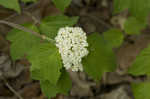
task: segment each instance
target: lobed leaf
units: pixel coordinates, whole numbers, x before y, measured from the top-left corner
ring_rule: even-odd
[[[33,46],[39,44],[40,42],[40,38],[39,38],[35,36],[31,33],[28,33],[17,29],[12,29],[8,34],[7,36],[7,40],[11,41],[12,43],[10,46],[10,52],[11,56],[14,61],[16,60],[24,57],[24,55],[28,55],[29,51],[31,50]],[[33,25],[29,24],[24,24],[26,25],[22,25],[28,28],[38,32],[37,28]]]
[[[45,43],[47,42],[41,44],[37,44],[37,45],[33,47],[29,54],[27,58],[28,58],[28,59],[31,63],[31,72],[32,78],[36,80],[40,80],[47,81],[55,85],[57,82],[59,78],[61,73],[60,71],[62,68],[62,64],[61,57],[56,46],[50,43]]]
[[[146,75],[144,74],[150,75],[150,45],[149,47],[144,49],[136,58],[132,65],[130,67],[128,71],[129,73],[135,75],[135,76],[140,75]]]
[[[149,93],[150,87],[150,83],[149,82],[145,82],[143,83],[135,84],[131,84],[132,89],[134,94],[135,99],[150,99],[150,94]]]
[[[110,72],[115,70],[116,66],[115,56],[112,50],[112,47],[108,45],[102,37],[102,36],[97,33],[93,33],[95,34],[89,35],[87,40],[89,44],[89,49],[88,47],[89,52],[88,56],[84,58],[82,62],[83,62],[83,66],[84,70],[88,75],[92,77],[96,80],[97,80],[97,81],[101,79],[102,74],[105,72]]]
[[[114,0],[114,13],[118,13],[124,11],[122,10],[128,9],[128,10],[131,15],[131,16],[127,21],[125,24],[125,31],[129,34],[139,34],[141,30],[147,26],[148,22],[148,16],[150,12],[150,0]]]
[[[58,9],[63,12],[65,11],[65,7],[66,9],[70,4],[72,0],[52,0]]]
[[[58,31],[61,27],[72,26],[77,23],[78,19],[78,17],[74,17],[70,18],[66,16],[62,15],[57,15],[55,16],[49,16],[44,19],[41,24],[40,27],[41,32],[47,36],[53,39],[57,34]]]
[[[112,29],[111,29],[103,33],[104,38],[110,45],[110,46],[114,47],[118,47],[122,44],[124,37],[122,32],[118,29],[114,29],[116,28]]]
[[[146,23],[144,22],[142,22],[138,20],[134,17],[129,17],[125,23],[124,25],[125,31],[126,33],[131,35],[134,34],[140,34],[142,29],[144,29],[146,27]]]
[[[4,7],[12,9],[18,12],[18,13],[22,12],[20,10],[20,6],[18,2],[20,1],[17,0],[0,0],[0,5],[4,6]]]
[[[70,90],[72,85],[71,82],[70,77],[69,79],[69,74],[64,70],[63,69],[62,74],[59,80],[58,79],[58,83],[55,85],[52,84],[48,81],[42,81],[40,82],[42,90],[44,93],[48,98],[55,97],[57,93],[58,95],[58,93],[65,94],[66,95],[69,91]]]
[[[114,13],[119,13],[125,10],[130,8],[131,2],[131,0],[114,0]]]
[[[128,9],[132,16],[136,17],[137,19],[141,21],[145,21],[148,16],[148,15],[150,12],[150,0],[115,0],[114,3],[114,12],[117,13],[118,13],[126,9]]]

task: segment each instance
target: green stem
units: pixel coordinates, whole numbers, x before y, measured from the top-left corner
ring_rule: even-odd
[[[50,42],[55,43],[55,40],[52,39],[47,37],[44,35],[42,35],[37,32],[33,31],[18,24],[12,23],[7,21],[1,20],[0,19],[0,23],[5,24],[17,29],[22,30],[22,31],[31,33],[36,36],[42,38],[40,39],[48,40]]]

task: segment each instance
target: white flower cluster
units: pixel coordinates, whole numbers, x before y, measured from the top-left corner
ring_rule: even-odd
[[[77,27],[63,27],[65,28],[60,28],[56,37],[55,38],[56,42],[56,46],[59,48],[59,52],[61,55],[64,66],[67,69],[71,69],[73,71],[83,71],[83,67],[81,63],[83,57],[87,55],[88,53],[88,49],[87,51],[88,44],[86,40],[87,40],[86,33],[81,29],[83,28]]]

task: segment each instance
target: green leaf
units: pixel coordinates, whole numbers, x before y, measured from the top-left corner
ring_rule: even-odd
[[[122,32],[118,29],[114,29],[116,28],[112,29],[111,29],[105,32],[104,33],[103,35],[105,40],[110,44],[110,46],[114,47],[118,47],[122,44],[124,37]]]
[[[129,17],[125,23],[124,25],[125,31],[126,33],[131,35],[134,34],[140,34],[142,29],[144,29],[146,27],[146,23],[142,22],[138,20],[134,17]]]
[[[46,80],[52,83],[52,84],[56,84],[59,78],[61,73],[60,71],[62,68],[62,64],[61,57],[58,51],[58,50],[55,45],[51,44],[50,42],[48,43],[44,42],[46,43],[38,44],[32,48],[32,49],[29,54],[27,58],[28,58],[28,59],[31,63],[31,71],[32,75],[31,73],[33,79],[38,80],[44,80],[44,81]]]
[[[52,0],[58,9],[63,12],[65,11],[65,7],[66,9],[70,4],[72,0]]]
[[[144,49],[136,58],[132,65],[130,67],[128,71],[129,73],[135,75],[135,76],[140,75],[146,75],[144,74],[150,75],[150,45],[149,47]]]
[[[126,23],[125,21],[125,31],[129,34],[139,34],[141,30],[145,28],[147,26],[148,22],[148,16],[150,12],[150,0],[115,0],[114,3],[114,12],[117,13],[118,13],[126,9],[128,9],[130,14],[131,14],[131,16],[127,21]]]
[[[141,21],[148,21],[146,20],[150,12],[150,0],[130,0],[132,4],[131,3],[130,9],[131,10],[129,10],[131,14]]]
[[[70,18],[66,16],[62,15],[58,15],[56,16],[49,16],[44,19],[41,24],[40,27],[41,32],[47,36],[53,39],[57,34],[58,31],[61,27],[72,26],[77,23],[78,19],[78,17],[74,17]]]
[[[0,0],[0,5],[4,6],[4,7],[12,9],[18,12],[19,14],[20,12],[20,7],[18,1],[19,0]]]
[[[88,56],[83,59],[83,67],[85,71],[85,72],[96,80],[100,80],[103,73],[105,72],[109,72],[114,71],[116,67],[116,63],[114,54],[112,50],[111,46],[110,46],[106,43],[102,37],[102,36],[97,33],[93,33],[95,34],[89,35],[87,40],[89,44],[89,49],[88,47],[89,52]]]
[[[35,36],[31,33],[28,33],[17,29],[13,29],[13,30],[9,32],[7,36],[7,40],[10,40],[12,43],[10,47],[10,52],[11,56],[14,61],[21,58],[25,55],[28,55],[29,51],[31,50],[33,46],[40,43],[40,38],[39,38]],[[24,26],[35,31],[38,31],[36,27],[34,25],[28,24],[24,24],[26,25],[22,25]]]
[[[126,9],[130,8],[130,6],[131,0],[114,0],[114,13],[119,13],[125,10]]]
[[[56,87],[48,81],[41,81],[40,83],[42,91],[46,96],[50,99],[53,97],[55,97],[58,92]]]
[[[150,87],[150,83],[148,82],[143,82],[145,83],[133,84],[131,85],[134,95],[135,99],[150,99],[150,93],[149,95]]]
[[[57,86],[58,92],[64,94],[64,95],[68,95],[68,93],[70,90],[72,86],[72,83],[69,75],[64,68],[62,71],[62,74],[59,80],[58,81]]]
[[[62,73],[62,74],[57,84],[58,85],[54,85],[52,84],[48,81],[41,81],[40,85],[41,83],[41,87],[43,92],[48,98],[55,97],[57,93],[65,94],[66,95],[69,91],[71,88],[72,84],[71,83],[71,79],[70,79],[68,74],[64,69]]]
[[[32,2],[36,2],[38,0],[21,0],[25,3]]]
[[[115,0],[114,3],[114,12],[117,13],[118,13],[126,9],[128,9],[132,16],[136,17],[138,20],[142,21],[146,21],[147,18],[150,11],[150,0]]]

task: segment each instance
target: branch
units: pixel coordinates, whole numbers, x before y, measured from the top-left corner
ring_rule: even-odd
[[[35,24],[41,24],[40,20],[39,20],[29,12],[25,11],[24,13],[30,17],[31,17]]]
[[[9,83],[7,81],[3,75],[2,74],[2,79],[7,87],[8,87],[9,90],[20,99],[24,99],[23,98],[16,90],[15,92],[15,88],[14,90]]]
[[[9,90],[15,94],[19,99],[23,99],[22,96],[11,87],[7,81],[5,84],[9,89]]]
[[[44,40],[47,40],[53,43],[55,42],[53,39],[49,38],[44,35],[42,35],[36,32],[22,26],[21,25],[9,22],[8,21],[0,20],[0,23],[5,24],[14,28],[21,30],[25,32],[31,33],[36,36]]]

